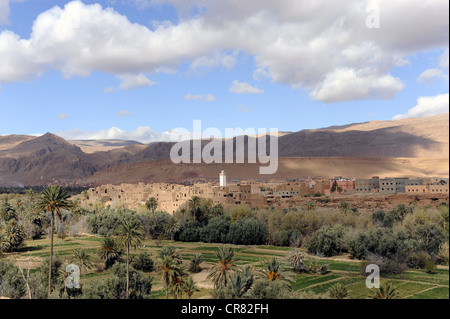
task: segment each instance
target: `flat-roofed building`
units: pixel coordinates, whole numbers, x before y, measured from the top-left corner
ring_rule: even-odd
[[[449,193],[449,189],[448,184],[442,185],[436,184],[432,184],[434,185],[409,185],[405,186],[406,192],[408,194],[447,194]]]
[[[384,179],[380,179],[379,188],[380,193],[390,194],[405,193],[405,187],[408,180],[408,178],[386,178]]]
[[[379,191],[380,181],[379,177],[375,176],[370,179],[356,179],[355,182],[355,191],[358,193],[368,193],[377,192]]]

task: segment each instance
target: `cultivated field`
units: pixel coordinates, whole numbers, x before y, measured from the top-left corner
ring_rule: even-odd
[[[236,252],[236,262],[238,266],[250,265],[257,269],[261,267],[261,263],[273,256],[283,261],[290,274],[292,280],[291,286],[294,291],[301,292],[318,294],[325,293],[331,285],[340,282],[347,287],[350,299],[366,299],[371,292],[365,285],[365,277],[360,275],[361,261],[351,260],[346,255],[332,258],[318,258],[309,255],[304,251],[306,264],[315,261],[320,265],[328,265],[329,272],[323,275],[295,274],[289,266],[286,260],[286,255],[290,248],[286,247],[264,246],[241,246],[233,245]],[[399,298],[410,299],[449,299],[449,272],[448,267],[439,266],[435,274],[429,274],[424,270],[409,270],[401,275],[392,275],[381,279],[391,282],[399,293]],[[214,252],[221,244],[189,243],[164,241],[144,240],[142,248],[133,251],[133,255],[145,251],[152,255],[152,259],[156,260],[157,253],[164,245],[172,245],[177,248],[183,261],[183,265],[187,267],[192,257],[197,253],[201,253],[203,258],[202,272],[192,275],[200,291],[194,293],[192,299],[205,298],[210,298],[213,287],[212,283],[207,277],[212,266],[217,260]],[[81,281],[82,287],[87,287],[96,281],[109,276],[111,272],[103,270],[103,265],[96,253],[103,238],[95,236],[84,236],[80,237],[68,237],[63,240],[55,237],[54,250],[64,261],[64,266],[68,264],[75,250],[79,249],[86,250],[91,256],[94,266],[90,269],[83,270]],[[44,258],[49,257],[50,253],[49,239],[42,239],[33,241],[26,241],[26,247],[19,252],[12,254],[4,254],[3,258],[14,260],[19,263],[25,271],[30,267],[30,272],[36,271]],[[152,298],[157,299],[165,298],[165,293],[162,281],[154,272],[144,274],[153,278]]]

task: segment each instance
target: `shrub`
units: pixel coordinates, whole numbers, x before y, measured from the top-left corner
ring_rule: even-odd
[[[19,267],[10,261],[0,261],[0,296],[2,296],[14,299],[18,299],[24,295],[26,291],[25,283],[21,275]]]
[[[374,212],[372,215],[372,220],[374,225],[376,226],[383,227],[392,228],[395,222],[399,220],[399,216],[396,210],[391,210],[390,212],[386,213],[382,210],[381,210]]]
[[[350,234],[346,239],[346,247],[353,258],[361,259],[365,259],[370,253],[380,255],[389,258],[406,259],[406,256],[402,256],[407,253],[407,245],[409,237],[405,231],[401,229],[397,231],[387,228],[382,227],[378,228],[374,228],[367,232],[362,230],[354,234]]]
[[[226,215],[223,216],[211,218],[206,226],[201,229],[200,237],[203,242],[212,243],[226,243],[231,223],[230,217]]]
[[[122,263],[117,263],[111,268],[112,276],[98,281],[90,287],[84,292],[83,298],[92,299],[125,299],[126,295],[126,265]],[[129,275],[130,281],[129,283],[130,299],[149,299],[152,287],[152,279],[135,270],[134,268],[130,267],[130,271]]]
[[[202,226],[200,222],[192,220],[188,220],[184,222],[183,222],[180,227],[180,231],[178,235],[178,239],[181,241],[186,242],[196,242],[200,241],[201,237],[201,234]]]
[[[422,244],[421,248],[433,257],[434,257],[438,254],[440,247],[447,239],[445,234],[442,228],[440,228],[437,224],[433,223],[426,223],[424,224],[419,224],[415,226],[414,233],[414,237]]]
[[[416,253],[412,253],[408,256],[407,263],[408,267],[416,269],[424,269],[427,263],[427,262],[431,260],[429,254],[425,252],[420,252]]]
[[[369,275],[365,271],[366,267],[370,264],[374,264],[378,266],[380,270],[380,275],[395,274],[401,274],[405,272],[407,268],[407,264],[400,260],[387,258],[376,254],[369,254],[366,261],[361,264],[361,273],[364,275]]]
[[[437,268],[436,263],[430,260],[426,262],[425,269],[428,274],[436,274]]]
[[[268,232],[267,225],[263,221],[257,220],[253,218],[248,218],[237,221],[231,225],[228,238],[230,243],[238,245],[258,245],[263,244],[267,241]]]
[[[249,293],[251,299],[288,299],[295,298],[291,292],[290,286],[279,280],[274,281],[270,281],[262,279],[255,281],[252,288]]]
[[[437,260],[442,264],[448,266],[449,264],[449,243],[448,241],[441,245],[441,246],[438,253]]]
[[[339,254],[345,250],[344,237],[348,231],[348,228],[338,225],[332,227],[325,225],[318,230],[314,233],[310,239],[307,244],[309,253],[318,254],[329,257]]]
[[[150,255],[146,252],[143,252],[138,255],[133,257],[133,259],[131,265],[134,269],[145,272],[152,272],[154,269],[154,261],[152,260]]]

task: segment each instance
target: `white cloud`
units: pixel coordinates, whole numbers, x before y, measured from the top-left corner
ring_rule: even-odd
[[[381,29],[370,29],[365,26],[367,15],[366,8],[373,0],[324,1],[314,0],[286,0],[282,1],[262,0],[231,1],[189,0],[153,0],[151,5],[174,5],[179,15],[178,24],[161,23],[152,30],[129,20],[112,9],[104,9],[98,4],[84,4],[80,1],[69,2],[63,8],[55,7],[39,15],[36,19],[29,39],[23,39],[9,31],[0,32],[0,84],[37,78],[50,69],[59,71],[66,77],[87,76],[94,71],[110,73],[118,77],[130,76],[122,80],[119,90],[154,85],[144,74],[176,69],[184,63],[189,63],[191,70],[203,72],[219,67],[234,68],[242,57],[253,57],[255,70],[254,77],[259,79],[264,73],[271,81],[306,90],[312,98],[327,102],[371,98],[392,98],[403,86],[400,80],[390,75],[392,69],[408,62],[408,58],[415,54],[448,47],[448,0],[425,1],[419,0],[401,1],[379,0],[381,16]],[[342,82],[348,76],[357,89],[355,94]],[[146,6],[150,0],[134,0],[140,6]],[[448,67],[448,53],[440,64]],[[115,91],[112,86],[105,91]],[[9,1],[1,0],[3,5]]]
[[[116,76],[121,82],[118,87],[108,87],[104,89],[105,94],[106,93],[112,93],[117,91],[118,90],[130,90],[139,88],[150,87],[157,84],[157,82],[154,82],[149,79],[143,74],[142,73],[136,74],[132,74],[126,73],[128,74],[120,74]]]
[[[435,81],[440,79],[448,82],[449,78],[449,51],[448,46],[442,54],[438,59],[436,68],[427,69],[421,73],[417,80],[418,83],[423,84],[430,85],[434,83]]]
[[[406,114],[402,114],[394,116],[393,119],[395,120],[412,117],[413,118],[431,116],[449,112],[449,93],[445,94],[441,94],[436,96],[428,97],[419,97],[417,100],[417,105],[410,109]]]
[[[156,83],[147,78],[144,74],[140,73],[141,74],[126,74],[120,75],[117,77],[121,80],[121,84],[119,85],[119,89],[123,90],[127,90],[132,89],[143,87],[149,87],[155,85]]]
[[[432,69],[428,69],[423,72],[422,72],[417,81],[421,84],[431,84],[433,83],[435,79],[439,79],[448,80],[448,74],[445,74],[442,69],[433,68]]]
[[[68,118],[68,114],[64,113],[60,113],[57,118],[59,120],[63,120]]]
[[[148,143],[162,141],[168,142],[173,140],[175,136],[179,136],[181,140],[189,140],[193,134],[184,129],[174,129],[161,133],[153,130],[147,126],[141,126],[133,130],[128,132],[117,127],[113,127],[96,131],[84,131],[80,129],[74,129],[55,133],[67,140],[93,140],[110,139],[133,140],[143,143]]]
[[[132,115],[132,112],[125,110],[124,110],[117,112],[115,115],[118,117],[127,117]]]
[[[443,70],[448,72],[449,70],[449,48],[447,47],[445,51],[443,53],[439,59],[439,65]]]
[[[265,90],[254,87],[248,83],[244,82],[240,82],[236,80],[234,80],[229,90],[230,92],[240,94],[261,94],[265,92],[263,91]]]
[[[190,93],[185,96],[184,97],[185,100],[202,100],[207,102],[211,102],[216,100],[215,96],[211,94],[205,95],[207,96],[199,95],[193,95]]]
[[[350,100],[375,99],[389,99],[394,97],[397,92],[403,89],[404,85],[399,78],[395,78],[390,75],[379,75],[373,70],[337,69],[326,76],[325,80],[315,89],[309,95],[314,99],[329,103]]]
[[[236,65],[238,57],[238,52],[236,51],[230,54],[215,51],[213,55],[207,56],[202,56],[194,60],[190,65],[190,70],[195,73],[202,74],[221,66],[225,68],[226,70],[230,70]]]

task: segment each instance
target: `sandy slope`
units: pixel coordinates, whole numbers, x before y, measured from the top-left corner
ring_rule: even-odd
[[[267,180],[272,179],[319,177],[330,177],[339,176],[363,178],[369,178],[373,176],[397,176],[424,177],[428,176],[449,177],[449,159],[395,158],[369,158],[347,157],[332,157],[330,158],[280,158],[278,172],[273,175],[259,175],[259,164],[174,164],[167,160],[154,161],[142,163],[128,164],[112,167],[97,173],[87,179],[87,182],[99,185],[109,183],[115,184],[119,183],[156,182],[160,181],[173,182],[179,182],[201,178],[210,179],[216,178],[222,169],[226,170],[228,178],[255,179]]]

